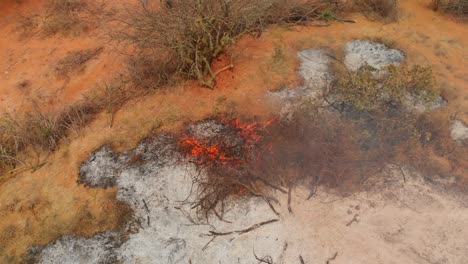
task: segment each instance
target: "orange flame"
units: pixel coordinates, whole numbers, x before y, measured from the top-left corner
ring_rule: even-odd
[[[187,155],[194,157],[199,164],[206,163],[219,163],[225,165],[239,165],[242,161],[244,156],[249,154],[255,143],[259,142],[262,138],[261,133],[263,128],[271,125],[275,120],[269,120],[264,124],[260,124],[257,122],[247,123],[245,124],[241,123],[239,119],[226,119],[221,119],[221,122],[234,130],[233,132],[243,139],[245,143],[241,148],[243,153],[231,153],[233,152],[228,150],[232,147],[230,142],[216,142],[215,144],[202,142],[198,139],[192,137],[186,136],[180,141],[180,145]]]

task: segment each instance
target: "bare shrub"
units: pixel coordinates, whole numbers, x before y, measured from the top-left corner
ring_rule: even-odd
[[[100,110],[104,111],[108,114],[109,118],[109,127],[112,127],[115,113],[128,99],[132,97],[132,94],[119,82],[114,81],[110,83],[105,83],[89,94],[85,95],[86,101],[90,102],[94,105]]]
[[[312,1],[262,0],[258,1],[238,0],[229,1],[201,0],[180,1],[176,0],[164,7],[154,8],[150,5],[142,3],[141,7],[131,11],[129,21],[125,21],[127,28],[115,35],[118,39],[126,41],[137,47],[145,57],[137,57],[142,61],[129,65],[136,66],[152,65],[159,61],[152,59],[156,55],[162,58],[161,66],[156,67],[155,83],[164,83],[167,77],[177,73],[189,78],[196,78],[205,87],[213,88],[216,75],[222,71],[232,68],[232,65],[227,65],[215,73],[211,68],[211,61],[221,54],[225,49],[244,33],[259,33],[267,24],[284,22],[286,23],[301,22],[318,17],[321,9],[327,5]],[[146,73],[133,75],[137,77],[146,76],[151,70],[142,70]],[[158,76],[162,81],[157,81]],[[136,68],[130,71],[140,70]]]
[[[466,18],[468,15],[468,0],[437,0],[433,1],[433,9],[437,11],[440,7],[441,8],[446,12],[452,14],[456,15],[454,16],[462,17]]]
[[[42,26],[42,32],[46,35],[53,35],[59,33],[66,35],[75,34],[83,30],[84,26],[82,21],[79,15],[79,13],[85,9],[87,4],[82,0],[48,0],[46,3],[46,9],[45,20]]]
[[[67,52],[64,58],[60,59],[55,67],[55,71],[57,76],[64,78],[69,78],[73,74],[78,74],[83,72],[86,67],[86,63],[97,56],[104,50],[101,46],[97,48],[93,48],[81,50]]]
[[[177,71],[177,66],[173,60],[165,59],[161,56],[150,52],[132,56],[128,61],[128,65],[127,69],[129,77],[136,86],[144,90],[148,90],[155,89],[161,87],[170,83],[173,78],[173,74]]]
[[[397,0],[354,0],[352,3],[354,9],[363,12],[367,14],[372,18],[373,17],[390,20],[396,20],[397,10]]]

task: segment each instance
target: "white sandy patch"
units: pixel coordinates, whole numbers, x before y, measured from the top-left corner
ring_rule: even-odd
[[[384,177],[373,177],[367,181],[372,190],[344,198],[322,190],[310,200],[306,200],[309,191],[297,187],[293,192],[291,206],[294,214],[289,213],[287,207],[287,195],[275,191],[270,194],[280,202],[272,204],[280,215],[275,214],[262,198],[245,197],[230,201],[223,216],[225,223],[214,216],[209,217],[208,222],[198,218],[188,204],[183,202],[189,196],[188,202],[194,199],[191,177],[195,167],[185,163],[155,159],[137,167],[123,167],[117,181],[119,199],[127,202],[134,210],[138,225],[137,232],[130,235],[120,247],[108,248],[109,241],[98,237],[88,239],[68,237],[63,241],[49,245],[42,253],[42,263],[106,263],[105,258],[114,256],[123,263],[204,263],[258,263],[255,255],[260,259],[271,259],[275,263],[300,263],[299,257],[307,263],[325,263],[327,259],[336,256],[332,263],[463,263],[468,257],[468,211],[465,195],[450,194],[444,184],[432,185],[423,181],[421,177],[405,171],[405,176],[399,170],[391,171]],[[240,232],[219,236],[209,243],[213,236],[209,236],[210,231],[222,233],[243,230],[269,220],[278,220],[244,233]],[[148,153],[155,155],[154,148],[144,147]]]

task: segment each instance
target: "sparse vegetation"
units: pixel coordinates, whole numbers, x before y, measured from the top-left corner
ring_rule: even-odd
[[[80,17],[79,13],[85,9],[87,5],[83,0],[48,0],[46,3],[46,9],[45,18],[41,28],[43,33],[48,36],[49,35],[53,35],[59,33],[66,35],[73,35],[83,31],[84,27],[83,21]]]
[[[225,70],[232,68],[232,63],[215,72],[211,67],[212,60],[221,54],[225,48],[245,33],[260,33],[266,25],[274,23],[299,23],[319,17],[321,11],[328,5],[314,1],[261,0],[253,2],[245,0],[224,1],[204,0],[191,0],[189,1],[171,1],[169,5],[159,9],[154,9],[143,3],[140,8],[134,10],[130,17],[125,31],[115,35],[120,39],[131,43],[137,47],[143,55],[139,55],[132,60],[130,66],[137,83],[141,83],[142,78],[150,74],[153,83],[152,87],[165,83],[168,77],[176,74],[199,80],[202,85],[213,88],[216,75]],[[159,59],[153,59],[156,53]],[[146,70],[145,66],[154,66]]]
[[[396,20],[397,12],[397,0],[356,0],[351,3],[354,5],[353,9],[356,9],[367,14],[371,17],[375,17],[391,21]]]
[[[387,108],[390,106],[398,106],[403,104],[410,99],[413,98],[426,104],[434,103],[438,95],[435,87],[435,81],[430,67],[424,67],[417,65],[411,67],[403,66],[390,66],[379,72],[367,64],[355,72],[350,72],[345,74],[344,78],[340,79],[335,87],[331,90],[331,96],[342,104],[347,104],[359,110],[373,110]]]
[[[453,14],[459,17],[464,17],[465,19],[468,15],[468,0],[434,0],[433,3],[433,9],[436,11],[440,8],[444,10],[445,12]]]
[[[62,78],[69,78],[73,74],[78,74],[83,72],[86,67],[86,63],[97,56],[104,50],[101,46],[97,48],[93,48],[68,52],[64,58],[60,59],[55,67],[55,71],[56,75]]]
[[[156,55],[149,52],[147,53],[130,57],[128,61],[128,65],[127,69],[129,77],[135,85],[143,90],[150,90],[161,87],[170,83],[174,78],[173,74],[177,71],[177,66],[174,61],[165,59],[159,56],[156,52]]]

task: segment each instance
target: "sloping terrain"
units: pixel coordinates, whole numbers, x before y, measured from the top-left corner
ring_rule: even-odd
[[[436,157],[431,161],[447,168],[447,175],[427,175],[411,168],[386,166],[383,175],[370,175],[364,186],[370,188],[347,195],[320,187],[313,198],[307,200],[308,190],[300,186],[294,188],[290,203],[293,213],[288,212],[288,196],[278,191],[270,192],[280,203],[274,203],[278,216],[263,199],[241,195],[230,198],[223,218],[230,224],[212,215],[208,224],[193,225],[191,209],[180,203],[190,192],[192,164],[173,164],[172,158],[160,158],[158,144],[144,147],[151,142],[141,140],[151,134],[179,133],[187,122],[200,120],[223,112],[265,120],[290,110],[296,97],[310,96],[310,83],[322,82],[327,67],[316,66],[321,59],[334,60],[316,50],[326,51],[338,58],[344,55],[346,43],[358,39],[375,41],[404,52],[405,63],[431,65],[446,104],[430,113],[451,118],[455,129],[451,132],[461,147],[465,147],[468,106],[468,36],[466,25],[429,9],[429,1],[413,0],[398,3],[398,21],[390,23],[371,21],[358,14],[349,15],[356,24],[333,22],[327,27],[305,26],[272,26],[259,37],[245,36],[231,47],[234,69],[218,74],[216,87],[213,91],[202,87],[195,81],[184,81],[167,89],[155,91],[127,102],[110,118],[108,113],[100,113],[91,123],[62,142],[57,150],[50,154],[27,157],[26,165],[0,177],[0,263],[18,263],[28,250],[31,258],[47,263],[112,263],[116,260],[127,263],[257,263],[262,259],[271,263],[416,263],[465,263],[467,259],[468,215],[466,202],[467,164],[462,160],[455,166],[443,158]],[[61,35],[43,36],[36,32],[22,33],[23,18],[37,16],[40,24],[45,1],[1,1],[0,6],[0,91],[0,110],[22,112],[38,106],[51,111],[58,110],[79,100],[82,94],[115,81],[125,69],[126,57],[107,36],[106,16],[119,11],[126,1],[98,2],[90,8],[98,14],[83,32],[76,35]],[[61,77],[57,68],[70,51],[102,49],[89,59],[83,61],[80,69]],[[83,162],[94,158],[99,167],[87,171],[113,179],[102,184],[92,184],[80,178]],[[134,151],[150,157],[137,166],[127,166],[126,160]],[[270,220],[278,220],[248,231],[210,237],[210,231],[223,232],[239,231]],[[214,69],[223,67],[230,58],[224,54],[214,62]],[[304,58],[312,58],[312,64],[304,63]]]

